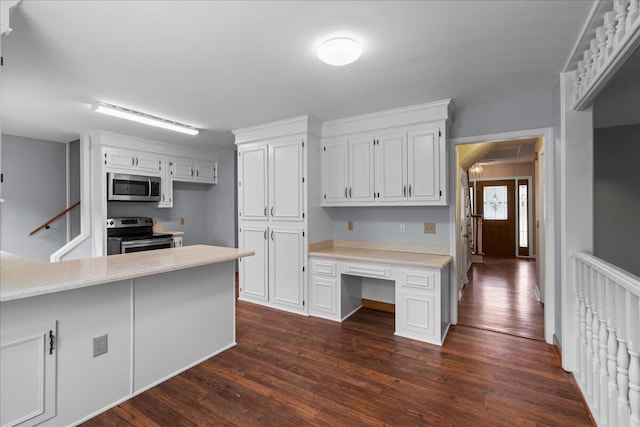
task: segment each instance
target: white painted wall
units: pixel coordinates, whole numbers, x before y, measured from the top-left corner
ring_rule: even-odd
[[[66,219],[62,217],[51,224],[50,229],[44,229],[33,236],[29,236],[29,232],[66,208],[66,148],[65,144],[10,135],[2,135],[2,169],[4,176],[3,192],[2,196],[6,201],[0,205],[0,249],[28,258],[49,263],[49,256],[66,243],[67,233]]]
[[[573,88],[574,76],[569,73],[562,73],[560,79],[560,114],[561,118],[559,152],[559,175],[556,184],[559,188],[560,200],[559,210],[560,218],[560,259],[562,298],[561,310],[562,316],[561,346],[562,350],[562,365],[565,370],[572,371],[576,369],[576,339],[577,334],[576,309],[577,300],[574,285],[574,263],[570,253],[575,250],[593,251],[593,116],[591,107],[582,111],[573,111],[571,107],[573,100]]]
[[[594,255],[595,255],[640,277],[640,175],[638,171],[638,161],[640,157],[640,123],[636,125],[596,129],[594,135]]]

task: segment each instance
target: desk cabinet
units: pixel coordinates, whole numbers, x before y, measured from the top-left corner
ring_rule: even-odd
[[[438,345],[442,345],[449,326],[449,265],[442,268],[411,267],[375,262],[366,262],[316,257],[310,257],[311,272],[310,277],[310,315],[341,322],[359,309],[362,296],[362,277],[386,280],[395,287],[396,312],[395,317],[395,335]]]

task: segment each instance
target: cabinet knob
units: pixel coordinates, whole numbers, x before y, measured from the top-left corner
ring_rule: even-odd
[[[274,238],[274,232],[272,229],[271,234],[271,239],[273,242]]]
[[[268,233],[266,229],[264,232],[264,240],[268,240]]]
[[[353,197],[352,196],[352,189],[350,186],[349,191],[349,198]]]
[[[403,187],[403,197],[406,197],[407,193],[407,188],[406,183]]]
[[[409,188],[409,197],[413,196],[412,195],[412,186],[410,183]]]
[[[274,215],[274,207],[272,206],[270,210],[271,217],[275,216]]]
[[[264,216],[267,217],[268,215],[268,209],[265,205],[264,210]]]
[[[348,198],[348,189],[349,188],[345,187],[345,198]]]

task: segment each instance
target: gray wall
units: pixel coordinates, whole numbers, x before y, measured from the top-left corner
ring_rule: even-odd
[[[213,245],[231,247],[237,247],[237,235],[236,231],[237,227],[236,178],[237,180],[236,170],[237,158],[235,148],[232,148],[218,152],[218,184],[211,187],[208,193],[207,197],[210,213],[207,224],[207,235],[208,243]]]
[[[553,127],[552,104],[551,92],[549,95],[513,100],[482,104],[464,107],[457,107],[454,113],[451,136],[457,138],[531,129]]]
[[[450,228],[449,207],[359,207],[329,208],[333,222],[334,240],[355,240],[385,242],[406,243],[439,246],[449,246]],[[423,234],[424,222],[436,223],[436,234]],[[399,233],[400,223],[406,224],[406,233]],[[353,221],[353,231],[348,231],[348,221]]]
[[[67,233],[65,216],[52,223],[50,229],[44,229],[32,236],[28,236],[30,231],[66,208],[66,144],[8,135],[2,135],[2,170],[4,174],[3,195],[5,202],[0,205],[0,249],[20,256],[48,263],[50,255],[66,243]]]
[[[80,141],[76,140],[69,143],[68,163],[69,167],[69,204],[70,206],[79,201],[81,196],[80,191]],[[69,240],[71,240],[81,233],[81,222],[80,209],[76,208],[71,211],[69,217]]]
[[[595,129],[594,136],[594,254],[599,257],[640,277],[640,175],[638,171],[638,159],[640,159],[640,125]]]

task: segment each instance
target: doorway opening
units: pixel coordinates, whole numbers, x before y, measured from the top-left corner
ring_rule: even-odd
[[[545,157],[545,141],[553,141],[551,128],[480,137],[456,139],[455,168],[457,177],[455,242],[457,259],[456,265],[459,296],[458,324],[552,342],[554,326],[554,296],[552,255],[544,243],[553,239],[553,226],[549,218],[545,218],[545,202],[552,203],[552,189],[543,184],[552,181],[552,154]]]

